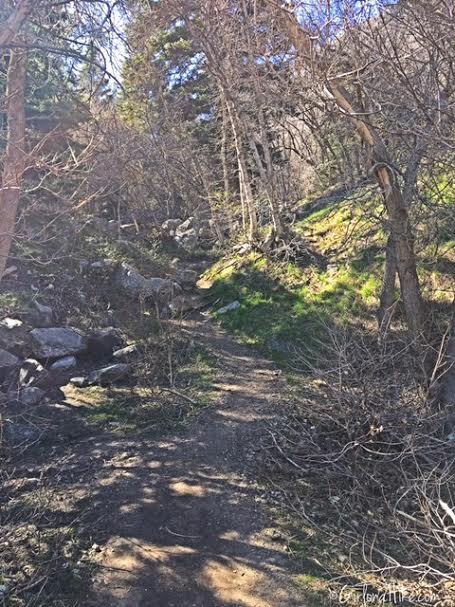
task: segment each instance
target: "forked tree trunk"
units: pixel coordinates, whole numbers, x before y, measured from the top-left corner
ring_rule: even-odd
[[[413,234],[411,228],[408,209],[399,185],[395,181],[394,176],[390,177],[389,169],[384,167],[377,170],[376,175],[378,182],[384,193],[384,199],[390,227],[390,235],[394,252],[406,317],[410,331],[416,336],[423,331],[425,320],[425,309],[421,293],[420,285],[417,273]]]
[[[22,178],[26,159],[25,142],[26,121],[25,114],[25,94],[27,63],[27,53],[25,49],[15,49],[10,51],[9,65],[7,75],[6,110],[8,123],[7,132],[7,141],[3,164],[2,182],[0,192],[0,280],[4,273],[12,242],[15,231],[18,203],[20,198]]]
[[[245,152],[243,147],[242,134],[242,130],[238,116],[235,107],[229,102],[227,102],[227,108],[231,124],[239,171],[239,177],[240,197],[242,202],[243,224],[244,229],[246,229],[250,243],[255,239],[257,232],[257,218],[256,211],[254,207],[254,198],[248,172],[248,165]]]

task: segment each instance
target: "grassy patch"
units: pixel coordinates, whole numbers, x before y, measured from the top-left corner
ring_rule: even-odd
[[[66,402],[85,411],[87,421],[95,426],[108,429],[120,434],[163,432],[173,428],[202,407],[208,405],[212,396],[211,388],[216,374],[216,359],[204,350],[198,348],[189,351],[185,361],[179,368],[175,380],[175,387],[169,390],[156,386],[152,381],[148,386],[146,377],[140,377],[140,385],[128,387],[120,386],[113,386],[106,388],[95,386],[81,389],[73,386],[65,387]]]
[[[244,341],[262,349],[278,362],[286,362],[295,349],[304,346],[317,347],[325,327],[335,323],[348,322],[354,314],[356,318],[370,318],[377,300],[379,281],[377,272],[359,271],[352,265],[343,265],[323,271],[315,268],[304,270],[292,264],[272,264],[262,257],[252,255],[243,261],[229,262],[211,271],[209,275],[212,285],[210,293],[218,308],[235,300],[241,304],[238,309],[216,317],[222,324]]]

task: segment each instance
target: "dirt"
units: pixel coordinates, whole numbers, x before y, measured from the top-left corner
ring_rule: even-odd
[[[100,546],[96,559],[98,566],[93,595],[87,603],[99,607],[294,607],[302,604],[293,577],[292,565],[286,554],[284,542],[274,540],[273,524],[268,519],[261,501],[261,490],[250,471],[256,448],[270,421],[276,416],[285,382],[272,364],[252,350],[237,344],[221,330],[201,317],[186,323],[186,329],[217,358],[221,371],[215,387],[219,397],[181,430],[158,440],[94,438],[83,446],[87,460],[94,466],[91,484],[93,507],[104,512],[105,541]]]

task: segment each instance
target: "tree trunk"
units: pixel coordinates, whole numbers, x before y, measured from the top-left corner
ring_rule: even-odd
[[[220,153],[223,172],[223,184],[224,194],[223,199],[225,204],[229,204],[231,197],[230,189],[229,172],[227,148],[228,134],[228,120],[225,100],[223,95],[221,100],[222,108],[222,128],[221,149]]]
[[[239,170],[239,177],[240,193],[242,204],[244,228],[247,226],[248,237],[250,241],[253,241],[257,233],[257,217],[254,205],[254,199],[248,173],[248,166],[242,140],[242,130],[239,123],[239,119],[234,106],[228,102],[227,107],[231,124],[238,164]]]
[[[395,291],[397,271],[395,244],[392,236],[390,234],[387,241],[385,265],[378,314],[379,329],[382,335],[388,330],[391,322],[396,301],[395,298]]]
[[[390,180],[388,168],[382,167],[377,170],[376,175],[384,194],[385,205],[387,210],[390,228],[390,234],[394,244],[396,263],[407,322],[410,329],[416,337],[423,329],[425,318],[425,313],[416,266],[416,259],[414,249],[414,239],[410,224],[408,211],[400,187],[396,182],[394,174]]]
[[[25,95],[27,60],[26,50],[20,49],[10,50],[9,65],[7,75],[6,109],[8,122],[7,141],[3,165],[2,182],[0,192],[0,280],[4,273],[14,234],[18,204],[20,198],[22,178],[24,170],[26,154],[25,149],[25,131],[26,127],[25,108]]]

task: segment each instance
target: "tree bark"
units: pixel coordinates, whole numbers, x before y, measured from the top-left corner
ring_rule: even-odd
[[[386,247],[386,255],[383,279],[378,312],[378,321],[380,333],[383,334],[388,330],[392,319],[395,306],[395,291],[397,272],[395,245],[393,237],[389,234]]]
[[[386,209],[388,214],[390,229],[390,235],[393,242],[397,268],[406,317],[410,329],[415,336],[423,331],[425,320],[425,311],[417,272],[414,248],[414,239],[410,224],[408,209],[405,203],[400,186],[396,183],[394,174],[390,180],[389,169],[384,167],[377,170],[376,175],[379,184],[383,190]]]
[[[2,182],[0,192],[0,281],[4,273],[11,246],[12,240],[14,235],[18,204],[20,196],[22,179],[26,159],[25,142],[26,121],[25,112],[25,94],[27,63],[27,53],[25,49],[18,49],[10,51],[9,65],[7,75],[7,84],[6,103],[8,124],[6,149],[3,164]]]
[[[33,6],[40,4],[42,0],[19,0],[14,10],[8,18],[7,20],[0,24],[0,47],[8,46],[14,39]]]

